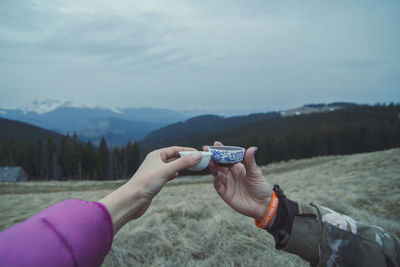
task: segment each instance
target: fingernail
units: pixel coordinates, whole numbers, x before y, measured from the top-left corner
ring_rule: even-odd
[[[258,150],[258,147],[256,145],[255,148],[254,153],[255,155]]]
[[[202,156],[201,153],[197,152],[192,154],[192,158],[196,161],[199,161],[197,160],[201,159]]]

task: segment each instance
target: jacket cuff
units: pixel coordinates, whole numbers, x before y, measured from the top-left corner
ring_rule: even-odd
[[[312,265],[317,265],[319,261],[319,248],[321,233],[322,230],[321,225],[317,219],[318,215],[317,210],[313,206],[301,203],[299,203],[299,214],[293,218],[293,223],[290,235],[287,237],[287,241],[286,245],[282,249],[287,252],[295,254],[307,261]]]
[[[273,191],[275,192],[279,199],[279,203],[273,222],[266,230],[273,235],[276,245],[276,249],[283,249],[288,243],[292,227],[294,217],[298,214],[299,209],[297,203],[293,201],[286,198],[283,191],[278,185],[274,185]]]
[[[295,202],[289,199],[284,195],[284,191],[276,184],[273,189],[279,198],[279,205],[275,217],[271,226],[266,230],[274,236],[276,249],[281,249],[290,253],[296,254],[313,265],[317,264],[319,260],[319,246],[321,234],[321,226],[317,219],[318,216],[317,209],[310,205]]]

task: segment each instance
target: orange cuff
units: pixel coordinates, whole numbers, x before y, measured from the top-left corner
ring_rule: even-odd
[[[279,203],[279,199],[276,194],[275,191],[272,191],[272,198],[267,212],[265,216],[261,222],[256,220],[255,221],[256,226],[260,228],[264,229],[268,228],[271,222],[274,217]]]

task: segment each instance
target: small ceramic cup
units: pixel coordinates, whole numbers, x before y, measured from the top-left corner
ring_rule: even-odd
[[[202,154],[202,158],[200,162],[196,165],[190,168],[189,169],[189,170],[194,171],[200,171],[206,168],[209,164],[211,157],[212,153],[210,152],[198,151],[192,150],[194,151],[183,151],[179,152],[180,156],[183,157],[191,154],[196,152],[200,152]]]
[[[212,153],[211,157],[213,161],[217,163],[218,165],[227,166],[231,166],[242,161],[244,157],[245,153],[245,148],[234,146],[208,146],[208,151]]]

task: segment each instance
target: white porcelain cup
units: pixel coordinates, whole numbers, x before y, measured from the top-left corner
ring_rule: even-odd
[[[189,170],[194,171],[200,171],[206,168],[208,165],[210,161],[212,153],[210,152],[198,151],[192,150],[194,151],[183,151],[179,152],[180,156],[183,157],[192,154],[196,152],[200,152],[202,154],[202,158],[200,162],[196,165],[190,168],[189,169]]]

